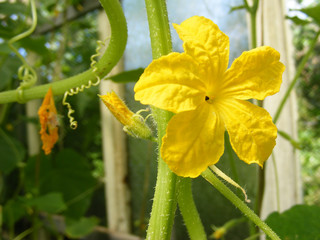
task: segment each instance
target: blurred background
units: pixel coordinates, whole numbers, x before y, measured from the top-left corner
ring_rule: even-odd
[[[59,116],[59,141],[49,156],[43,154],[39,133],[40,128],[37,112],[42,100],[36,99],[24,104],[16,103],[0,104],[0,238],[8,239],[144,239],[150,214],[156,178],[157,156],[157,147],[154,143],[128,136],[122,132],[122,128],[99,100],[98,95],[112,90],[118,93],[133,112],[148,108],[134,101],[133,87],[145,67],[152,61],[151,48],[146,11],[143,0],[121,0],[128,26],[128,41],[124,56],[112,73],[97,87],[93,87],[67,99],[75,110],[74,117],[79,122],[76,131],[70,128],[66,108],[61,104],[63,96],[54,96]],[[247,190],[251,202],[249,206],[265,219],[274,211],[283,212],[298,204],[320,207],[320,45],[318,41],[297,79],[294,90],[287,101],[277,124],[280,131],[274,153],[263,170],[254,165],[248,165],[238,159],[227,140],[225,153],[217,166]],[[81,0],[37,1],[38,24],[34,33],[14,44],[18,51],[37,72],[39,85],[61,80],[90,68],[90,57],[95,53],[98,39],[103,40],[107,44],[110,34],[108,21],[98,1]],[[319,6],[310,15],[296,10],[320,5],[319,0],[277,0],[271,1],[261,0],[257,17],[257,31],[258,45],[270,45],[279,51],[286,68],[280,93],[265,100],[264,105],[274,117],[282,98],[296,76],[297,68],[307,53],[319,29],[320,20],[312,16],[320,15]],[[230,65],[242,52],[250,49],[250,20],[245,10],[236,8],[243,5],[243,0],[167,0],[169,23],[180,23],[191,16],[200,15],[212,19],[230,39]],[[255,232],[255,227],[246,222],[238,210],[200,176],[193,181],[194,198],[206,231],[209,237],[218,228],[231,221],[235,222],[223,238],[229,240],[246,239]],[[15,89],[19,86],[18,69],[22,63],[8,46],[7,42],[30,26],[30,6],[28,1],[0,1],[0,92]],[[171,239],[189,239],[178,209]],[[182,42],[171,25],[173,51],[183,52]],[[155,129],[152,119],[147,122]],[[242,199],[241,192],[234,190]]]

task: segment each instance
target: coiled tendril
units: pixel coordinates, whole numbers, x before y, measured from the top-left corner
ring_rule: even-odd
[[[13,43],[14,43],[28,36],[35,30],[37,23],[37,15],[35,3],[35,0],[30,0],[31,10],[32,23],[29,29],[24,32],[17,35],[13,37],[8,41],[8,45],[11,49],[22,62],[24,64],[18,68],[18,78],[22,81],[17,89],[18,97],[18,101],[22,103],[23,101],[24,103],[23,93],[23,89],[29,88],[30,87],[36,83],[37,79],[37,75],[33,68],[28,64],[24,58],[14,46]]]
[[[105,46],[105,41],[102,41],[98,40],[97,43],[96,54],[92,55],[90,58],[91,62],[90,67],[92,68],[92,72],[95,74],[96,78],[96,82],[92,82],[90,79],[87,84],[84,84],[79,87],[69,89],[69,90],[64,93],[64,95],[62,103],[63,105],[67,106],[68,110],[67,116],[68,116],[70,124],[70,128],[74,130],[75,129],[77,128],[78,124],[74,117],[71,115],[76,111],[70,106],[72,105],[68,102],[66,100],[68,96],[72,96],[84,91],[84,90],[89,88],[92,86],[97,86],[101,81],[101,80],[97,73],[98,68],[96,66],[96,62],[97,64],[96,58],[100,56],[101,55],[100,51],[103,46]]]

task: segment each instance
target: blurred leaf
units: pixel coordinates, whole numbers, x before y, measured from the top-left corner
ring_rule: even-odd
[[[40,165],[39,180],[40,194],[46,194],[54,192],[61,193],[68,208],[66,210],[64,214],[71,217],[76,218],[83,216],[89,206],[93,189],[96,185],[96,181],[92,176],[90,167],[85,159],[78,153],[70,149],[65,149],[61,151],[52,159],[42,155],[39,165]],[[26,180],[27,178],[26,186],[30,191],[36,188],[36,184],[34,178],[37,167],[38,169],[36,158],[29,158],[26,168]]]
[[[285,18],[290,20],[292,21],[297,25],[305,25],[309,23],[310,23],[310,21],[301,19],[299,17],[295,16],[294,17],[286,16]]]
[[[282,213],[281,214],[277,212],[272,213],[267,217],[266,222],[279,236],[281,239],[290,240],[320,240],[320,206],[297,205]]]
[[[0,54],[10,54],[12,51],[6,42],[2,43],[0,43]]]
[[[19,41],[19,42],[21,46],[22,47],[32,51],[40,55],[45,56],[49,54],[49,50],[45,47],[46,40],[44,36],[40,36],[42,37],[31,37],[25,38]]]
[[[95,217],[91,217],[87,218],[82,217],[80,220],[76,220],[66,219],[66,232],[69,238],[78,238],[83,237],[89,234],[93,230],[96,225],[98,225],[99,220]]]
[[[1,78],[0,85],[0,90],[4,90],[10,83],[13,79],[13,75],[17,74],[19,68],[21,64],[20,60],[16,57],[7,55],[5,56],[0,57],[0,63],[1,61],[2,65],[0,65]]]
[[[26,5],[21,2],[16,2],[12,3],[6,2],[0,2],[0,13],[1,13],[5,15],[9,15],[13,14],[24,13],[27,11],[28,11],[28,7]]]
[[[300,9],[300,11],[306,14],[310,17],[314,19],[315,22],[319,25],[320,25],[320,4],[317,5],[313,7],[306,8]]]
[[[0,151],[1,155],[0,160],[0,172],[7,174],[10,173],[23,158],[25,154],[25,150],[20,142],[19,142],[10,136],[8,135],[0,128]]]
[[[16,199],[11,199],[4,205],[3,210],[3,223],[4,223],[9,226],[11,226],[17,221],[27,214],[24,202],[22,199],[18,198]]]
[[[46,212],[52,214],[61,212],[61,211],[66,209],[66,206],[63,200],[62,194],[57,192],[55,193],[51,193],[41,196],[30,199],[27,200],[26,204],[32,207],[35,207],[37,210]]]
[[[132,70],[128,71],[125,71],[115,75],[109,77],[107,78],[113,81],[113,82],[120,83],[137,82],[139,79],[144,70],[143,68],[140,68]]]
[[[246,7],[244,5],[240,5],[240,6],[231,7],[229,13],[230,13],[237,10],[245,9]]]

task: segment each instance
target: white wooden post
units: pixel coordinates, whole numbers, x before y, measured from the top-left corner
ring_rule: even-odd
[[[300,164],[297,152],[288,141],[283,138],[278,134],[277,143],[274,152],[276,167],[274,165],[271,157],[266,163],[265,188],[262,206],[261,215],[262,219],[266,218],[271,212],[278,210],[277,202],[279,198],[279,207],[280,213],[294,205],[302,202],[302,191],[300,175]],[[279,93],[264,100],[264,106],[273,117],[279,105],[295,74],[294,58],[294,49],[292,43],[292,34],[285,18],[286,13],[285,0],[260,0],[260,4],[257,19],[257,26],[258,46],[263,45],[271,46],[280,52],[281,60],[285,65],[286,69],[283,75],[283,82]],[[284,131],[295,139],[297,139],[297,121],[298,117],[297,110],[297,102],[295,93],[293,91],[288,100],[276,125],[278,129]],[[278,193],[275,173],[276,168],[279,179],[278,185],[279,191]]]

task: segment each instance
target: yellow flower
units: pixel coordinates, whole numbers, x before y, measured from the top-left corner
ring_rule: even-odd
[[[111,112],[117,119],[119,122],[125,126],[134,124],[133,123],[133,117],[134,113],[128,109],[128,108],[122,100],[118,97],[116,93],[112,92],[110,92],[105,95],[99,96],[100,98],[103,102],[108,108]]]
[[[46,155],[50,154],[53,147],[58,140],[59,136],[58,135],[58,125],[59,127],[57,112],[55,105],[51,88],[50,88],[45,96],[45,97],[42,104],[39,109],[38,113],[41,126],[40,134],[41,136],[42,144],[43,142],[42,148],[44,151]]]
[[[256,163],[262,166],[272,152],[277,134],[277,130],[269,113],[265,110],[246,101],[253,98],[260,100],[279,91],[282,80],[282,74],[285,68],[279,60],[280,56],[278,52],[270,47],[264,46],[245,52],[227,69],[229,56],[229,39],[212,21],[203,17],[195,16],[186,20],[181,25],[173,24],[183,42],[184,53],[171,53],[152,62],[145,70],[135,87],[135,99],[144,104],[149,104],[176,113],[169,122],[161,148],[162,157],[172,171],[181,176],[188,177],[197,177],[210,165],[217,163],[224,151],[224,130],[228,131],[231,144],[240,159],[249,164]]]
[[[213,238],[216,239],[221,239],[226,233],[227,229],[226,229],[222,227],[220,228],[218,228],[212,235]]]
[[[130,135],[134,137],[153,140],[152,133],[150,129],[145,123],[142,117],[138,114],[134,114],[117,95],[116,93],[112,92],[102,96],[98,95],[100,98],[110,111],[117,119],[120,123],[124,125],[124,126],[123,130]]]

